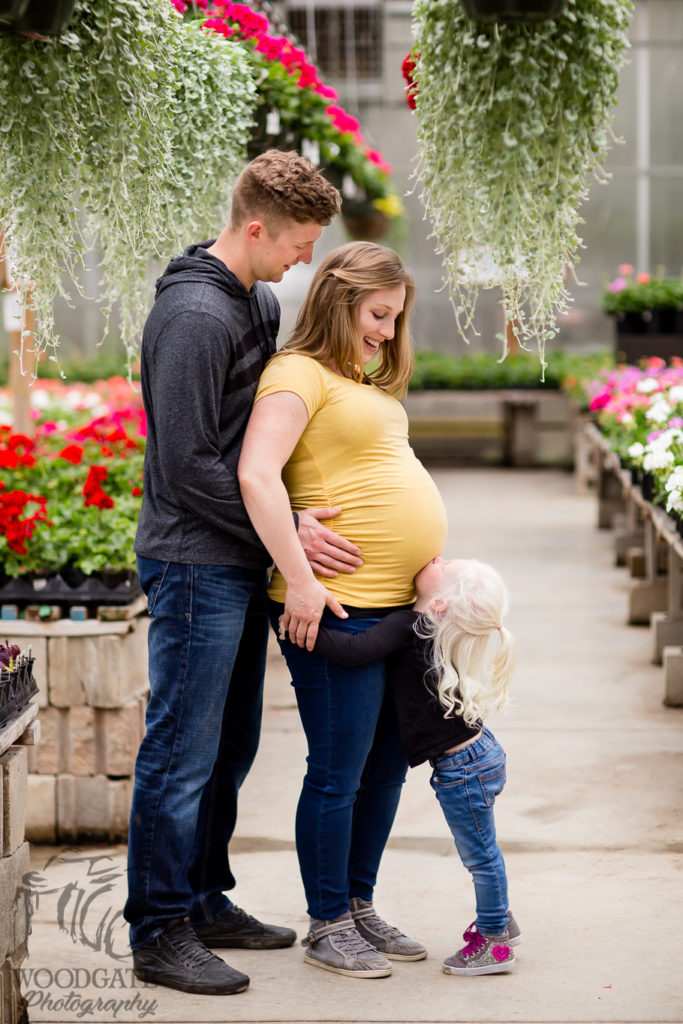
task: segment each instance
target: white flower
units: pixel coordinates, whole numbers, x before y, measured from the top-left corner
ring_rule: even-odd
[[[667,398],[671,404],[676,404],[683,403],[683,385],[678,384],[671,387],[668,392]]]
[[[649,421],[659,423],[667,422],[671,415],[672,411],[671,407],[663,397],[659,397],[653,401],[652,405],[647,410],[644,417]]]
[[[642,379],[636,384],[635,389],[640,393],[649,393],[653,391],[658,390],[659,386],[657,379],[651,377],[647,377]]]
[[[667,512],[675,511],[679,512],[683,512],[683,495],[680,491],[669,493],[666,504],[666,508]]]
[[[675,467],[665,483],[665,490],[669,492],[677,488],[683,490],[683,466],[680,465]]]
[[[627,450],[629,456],[634,459],[640,458],[645,452],[645,446],[640,442],[634,442]]]
[[[643,461],[643,469],[646,471],[651,471],[659,469],[664,469],[673,464],[674,460],[673,453],[665,449],[658,448],[654,448],[646,452]]]

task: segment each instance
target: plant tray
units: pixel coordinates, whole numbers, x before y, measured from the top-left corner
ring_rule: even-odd
[[[58,573],[42,577],[34,574],[25,577],[7,578],[0,584],[0,604],[17,604],[22,606],[38,604],[95,605],[124,605],[136,599],[142,592],[137,573],[130,571],[115,573],[103,573],[87,576],[81,573]]]
[[[38,687],[34,678],[32,670],[35,659],[31,656],[18,669],[0,671],[0,728],[18,714],[38,691]]]

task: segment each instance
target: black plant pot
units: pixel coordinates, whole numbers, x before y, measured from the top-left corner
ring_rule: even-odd
[[[0,671],[0,728],[4,725],[13,717],[20,712],[23,708],[38,691],[38,687],[33,676],[32,669],[35,659],[30,657],[16,669]]]
[[[649,329],[649,325],[652,319],[652,315],[648,313],[647,316],[642,313],[622,313],[617,316],[616,324],[617,334],[645,334]]]
[[[0,0],[0,28],[5,29],[12,26],[18,20],[23,16],[28,5],[29,0]]]
[[[462,6],[467,17],[480,22],[520,22],[541,21],[556,18],[562,14],[566,4],[566,0],[461,0]]]
[[[25,14],[12,25],[13,32],[35,34],[42,36],[51,36],[58,35],[66,30],[73,14],[76,0],[29,0]]]
[[[648,472],[643,472],[641,483],[641,489],[643,497],[647,502],[652,502],[654,498],[654,490],[655,478],[653,474]]]

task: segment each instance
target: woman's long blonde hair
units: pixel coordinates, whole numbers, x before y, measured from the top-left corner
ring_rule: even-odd
[[[337,248],[324,259],[316,272],[289,339],[279,351],[283,353],[297,352],[304,353],[334,369],[342,375],[360,381],[364,379],[362,343],[359,339],[356,321],[359,304],[372,292],[404,286],[406,290],[404,309],[397,318],[394,339],[380,346],[377,367],[366,376],[380,387],[394,395],[403,396],[413,372],[414,362],[409,326],[409,316],[415,301],[416,289],[413,279],[396,253],[391,249],[368,242],[352,242]]]
[[[438,698],[444,709],[444,718],[460,715],[470,727],[484,719],[491,710],[505,707],[509,703],[508,686],[514,669],[515,657],[513,636],[502,624],[502,619],[509,606],[509,594],[498,572],[490,566],[471,559],[453,581],[433,598],[428,609],[422,613],[416,627],[418,635],[431,641],[431,662],[437,681]]]

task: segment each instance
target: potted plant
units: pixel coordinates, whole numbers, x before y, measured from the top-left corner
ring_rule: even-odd
[[[386,234],[392,223],[403,215],[403,206],[392,185],[392,170],[378,151],[369,146],[363,135],[359,121],[339,104],[337,92],[323,82],[317,69],[303,50],[289,38],[275,33],[266,17],[244,4],[207,0],[186,4],[184,0],[171,0],[187,19],[196,20],[231,46],[244,45],[252,62],[257,88],[255,122],[247,147],[250,158],[268,148],[296,149],[316,164],[342,193],[342,216],[346,229],[352,237],[379,238]]]
[[[232,181],[244,162],[245,146],[256,97],[249,58],[241,46],[227,47],[197,24],[185,24],[171,4],[150,0],[78,0],[69,30],[49,42],[13,35],[0,36],[0,106],[3,111],[3,130],[0,134],[0,237],[4,234],[11,273],[23,308],[30,299],[37,318],[36,346],[41,350],[56,345],[52,301],[63,292],[65,268],[75,283],[87,249],[96,247],[100,255],[105,313],[119,299],[123,342],[135,351],[149,304],[148,268],[154,259],[168,258],[193,237],[206,237],[225,208]]]
[[[34,662],[30,645],[27,652],[22,652],[19,646],[6,641],[0,642],[0,728],[21,711],[38,690],[32,671]]]
[[[654,275],[644,272],[634,274],[634,268],[629,264],[620,264],[617,275],[604,289],[602,301],[603,312],[615,319],[615,348],[619,357],[627,362],[633,363],[640,359],[655,356],[666,359],[680,355],[683,350],[683,276],[678,278],[666,277],[663,268],[658,268]]]
[[[466,16],[459,0],[417,0],[414,11],[416,65],[413,73],[420,157],[415,175],[434,230],[437,252],[442,255],[459,329],[464,333],[471,327],[479,286],[499,286],[506,317],[519,340],[537,339],[542,359],[545,343],[557,333],[556,315],[567,308],[569,298],[565,285],[568,268],[577,259],[579,210],[592,175],[600,176],[609,141],[609,126],[614,114],[619,70],[624,63],[629,22],[633,9],[632,0],[568,0],[565,13],[553,20],[529,24],[475,23]]]
[[[25,604],[124,604],[140,593],[133,544],[142,493],[145,422],[139,392],[133,394],[128,383],[118,378],[85,391],[82,387],[59,391],[63,401],[53,406],[49,398],[59,386],[56,382],[47,393],[36,385],[35,403],[41,411],[33,438],[13,432],[10,427],[0,427],[0,602]],[[69,410],[70,394],[81,409]],[[66,419],[72,422],[66,427],[56,425]]]

